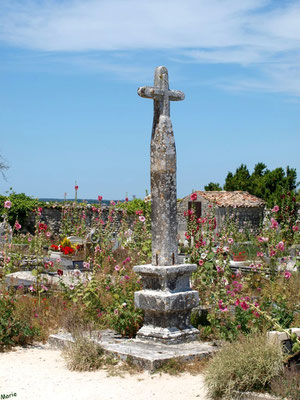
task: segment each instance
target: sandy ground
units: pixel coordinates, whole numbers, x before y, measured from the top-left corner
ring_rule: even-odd
[[[201,375],[194,376],[187,374],[176,376],[171,376],[167,374],[150,374],[146,372],[135,375],[127,374],[123,377],[117,376],[108,376],[106,371],[86,372],[73,372],[68,370],[59,350],[53,350],[47,345],[40,345],[27,348],[19,348],[7,353],[0,353],[0,396],[16,393],[16,396],[6,397],[18,400],[46,400],[50,399],[91,400],[151,400],[179,400],[188,399],[207,400],[203,383],[203,379]]]

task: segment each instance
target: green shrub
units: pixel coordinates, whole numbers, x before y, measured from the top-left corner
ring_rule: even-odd
[[[283,365],[283,353],[280,344],[273,342],[268,342],[265,334],[256,336],[242,337],[237,341],[233,343],[227,344],[212,358],[205,373],[205,379],[208,389],[209,396],[213,399],[232,399],[240,397],[238,392],[245,392],[249,391],[262,390],[268,387],[272,379],[279,375],[282,371]]]
[[[28,196],[23,193],[18,193],[12,192],[7,196],[0,195],[0,215],[4,214],[4,203],[6,200],[10,200],[12,204],[11,208],[8,211],[8,221],[12,227],[16,221],[16,220],[23,226],[26,219],[30,212],[42,205],[43,203],[39,202],[38,200]]]
[[[39,328],[31,326],[24,320],[22,318],[18,318],[15,314],[15,300],[11,294],[7,293],[0,293],[0,351],[4,351],[4,350],[13,346],[27,344],[33,341],[35,337],[39,335]]]

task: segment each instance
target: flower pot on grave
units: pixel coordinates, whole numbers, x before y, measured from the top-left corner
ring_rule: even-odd
[[[247,259],[246,255],[233,255],[233,261],[239,262],[246,261]]]
[[[54,251],[50,250],[49,254],[49,258],[52,259],[61,259],[63,257],[63,253],[58,251]]]

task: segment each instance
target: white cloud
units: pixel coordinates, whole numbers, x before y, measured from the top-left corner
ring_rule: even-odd
[[[23,46],[35,49],[50,51],[112,50],[121,49],[150,49],[223,46],[242,45],[243,41],[242,32],[245,19],[250,11],[254,11],[261,6],[265,4],[264,0],[154,0],[74,0],[64,1],[26,0],[20,1],[10,0],[9,6],[0,3],[0,38],[5,41],[18,46]]]
[[[292,0],[287,2],[267,0],[38,0],[0,0],[0,41],[7,45],[44,52],[70,54],[96,51],[111,54],[124,51],[155,50],[166,51],[173,59],[176,51],[177,61],[185,62],[223,64],[228,63],[254,68],[260,73],[262,79],[230,82],[235,87],[284,91],[293,94],[300,95],[300,68],[296,61],[300,59],[300,0]],[[123,58],[116,57],[113,64],[94,58],[68,57],[79,65],[85,63],[86,68],[107,69],[126,74],[138,69],[143,62],[136,62],[136,66],[128,64],[122,66]]]

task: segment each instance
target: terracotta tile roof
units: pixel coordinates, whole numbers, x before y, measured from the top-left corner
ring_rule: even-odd
[[[210,202],[215,204],[220,207],[262,207],[266,204],[263,200],[253,195],[252,195],[245,191],[196,191],[197,195],[201,196]]]

